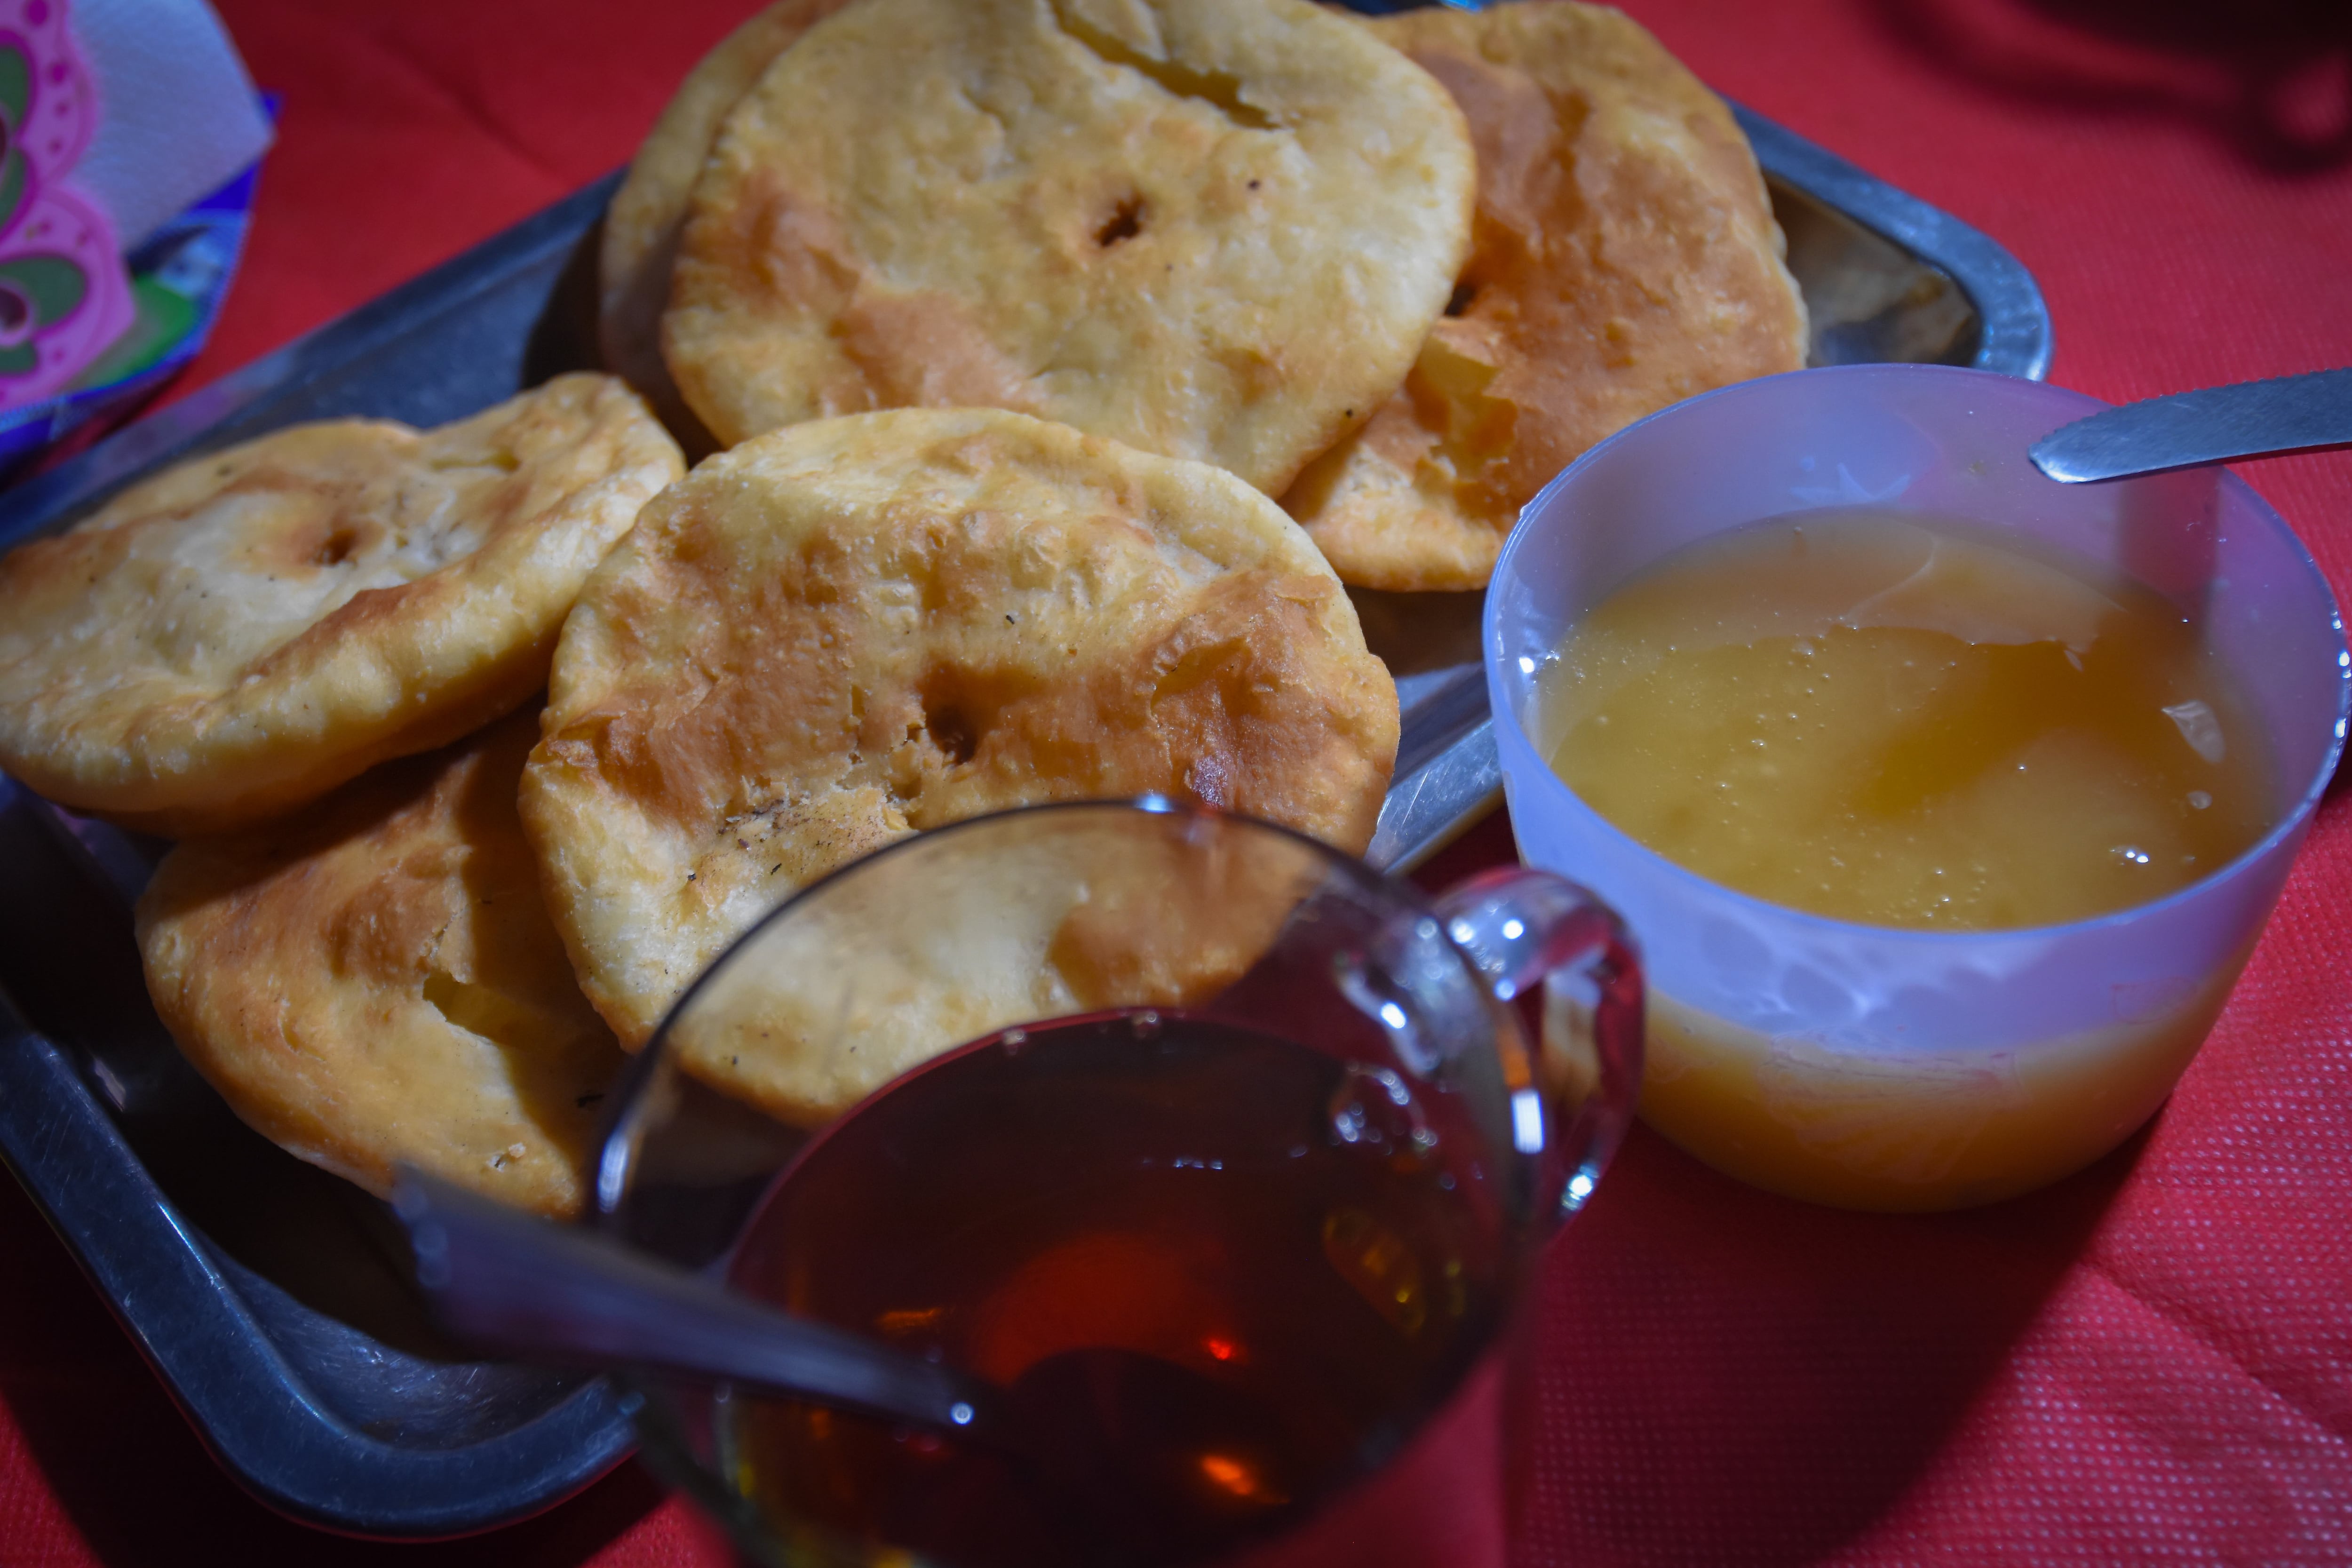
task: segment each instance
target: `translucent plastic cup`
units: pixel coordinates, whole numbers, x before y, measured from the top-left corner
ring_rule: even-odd
[[[2098,485],[2062,486],[2031,467],[2031,443],[2104,405],[2082,395],[2021,379],[1934,366],[1878,365],[1805,371],[1739,384],[1667,408],[1593,449],[1531,501],[1498,563],[1486,608],[1485,653],[1512,822],[1527,862],[1572,877],[1618,909],[1645,948],[1651,995],[1642,1118],[1696,1157],[1738,1178],[1799,1198],[1859,1208],[1931,1211],[2020,1194],[2077,1170],[2121,1142],[2158,1108],[2211,1026],[2271,910],[2343,748],[2352,670],[2337,605],[2310,556],[2279,516],[2236,477],[2211,469]],[[1576,621],[1640,568],[1692,541],[1779,515],[1857,503],[1991,526],[2118,569],[2178,603],[2240,679],[2272,746],[2278,826],[2222,870],[2153,903],[2070,924],[1973,934],[1854,925],[1772,905],[1685,871],[1610,825],[1565,786],[1530,734],[1538,673]]]

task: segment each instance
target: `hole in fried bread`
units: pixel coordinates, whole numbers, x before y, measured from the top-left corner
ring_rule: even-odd
[[[427,459],[427,465],[434,472],[453,472],[469,468],[488,468],[501,474],[514,474],[521,468],[521,457],[517,453],[501,448],[485,452],[478,451],[434,455]]]
[[[312,564],[322,568],[340,565],[349,559],[358,546],[359,539],[355,531],[347,527],[335,529],[320,545],[312,557]]]
[[[1139,195],[1129,195],[1118,204],[1109,220],[1097,231],[1096,239],[1099,247],[1107,248],[1136,237],[1141,230],[1141,218],[1146,204]]]
[[[503,1047],[529,1046],[554,1037],[569,1037],[577,1031],[540,1007],[488,985],[459,979],[437,966],[427,973],[423,988],[424,998],[452,1026]]]
[[[1449,318],[1459,318],[1465,315],[1479,292],[1478,285],[1465,280],[1456,284],[1444,310],[1444,314]]]
[[[971,723],[961,712],[950,707],[927,713],[926,728],[933,743],[951,765],[961,765],[971,761],[977,750],[977,737]]]
[[[977,752],[981,727],[972,715],[961,685],[950,671],[935,671],[922,681],[918,692],[923,713],[922,725],[931,743],[951,767],[968,763]]]
[[[1277,122],[1263,110],[1244,100],[1240,79],[1225,71],[1194,69],[1178,61],[1150,55],[1074,14],[1066,0],[1055,0],[1054,18],[1065,34],[1108,65],[1137,70],[1173,96],[1198,100],[1215,109],[1236,125],[1254,130],[1275,130]]]

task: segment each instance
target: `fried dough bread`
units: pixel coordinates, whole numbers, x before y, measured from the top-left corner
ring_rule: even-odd
[[[665,358],[689,405],[722,443],[817,416],[907,405],[1002,407],[1057,420],[1147,450],[1213,463],[1273,493],[1396,386],[1444,303],[1466,246],[1475,169],[1460,115],[1439,85],[1378,38],[1300,0],[864,0],[814,28],[773,64],[728,117],[692,195],[662,330]]]
[[[1399,719],[1393,683],[1365,648],[1352,606],[1306,537],[1273,503],[1221,469],[1149,455],[1062,426],[992,410],[905,410],[797,425],[711,458],[647,508],[636,530],[593,577],[564,628],[541,743],[524,774],[520,804],[553,913],[590,996],[626,1046],[644,1042],[671,1001],[729,942],[798,887],[905,834],[1021,804],[1160,792],[1274,819],[1355,851],[1368,842],[1393,763]]]
[[[1348,584],[1379,589],[1434,590],[1483,587],[1521,506],[1586,448],[1660,406],[1734,381],[1801,367],[1807,350],[1806,317],[1753,154],[1726,107],[1644,30],[1616,10],[1567,0],[1516,0],[1473,12],[1431,7],[1360,22],[1441,79],[1468,117],[1480,170],[1473,245],[1446,315],[1430,333],[1401,390],[1385,399],[1366,426],[1316,460],[1283,499]]]
[[[138,827],[175,835],[222,830],[293,808],[387,758],[437,747],[514,707],[543,684],[559,626],[582,583],[652,495],[683,470],[679,449],[634,394],[611,376],[566,375],[464,421],[424,433],[390,422],[352,420],[298,426],[177,467],[122,494],[67,533],[26,544],[0,560],[0,767],[49,798]]]
[[[682,401],[659,353],[659,318],[667,302],[672,266],[692,190],[725,116],[776,58],[816,22],[845,5],[849,0],[776,0],[730,33],[690,71],[642,143],[604,216],[599,250],[599,346],[605,366],[635,386],[670,427],[691,438],[708,438]]]
[[[1198,1005],[1244,974],[1276,942],[1292,910],[1329,879],[1323,856],[1297,840],[1230,831],[1204,833],[1191,814],[1152,815],[1083,806],[1022,813],[919,837],[807,893],[805,900],[719,964],[671,1026],[665,1045],[689,1071],[793,1125],[814,1125],[842,1112],[891,1079],[954,1047],[1034,1021],[1115,1009]]]
[[[183,1051],[247,1122],[290,1152],[384,1196],[396,1162],[411,1163],[484,1194],[552,1215],[579,1209],[602,1097],[624,1057],[578,987],[538,892],[535,867],[514,809],[516,781],[538,732],[534,713],[523,712],[447,751],[385,764],[289,819],[236,835],[184,842],[166,857],[138,908],[138,934],[152,996]]]

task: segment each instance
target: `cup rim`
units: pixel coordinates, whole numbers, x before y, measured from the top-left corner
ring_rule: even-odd
[[[798,889],[733,939],[702,970],[665,1012],[660,1023],[647,1038],[646,1054],[666,1041],[672,1027],[716,976],[768,928],[854,871],[924,846],[1024,817],[1095,813],[1173,818],[1270,832],[1294,842],[1344,870],[1361,885],[1392,894],[1399,887],[1412,889],[1411,882],[1385,875],[1355,856],[1292,827],[1244,813],[1150,792],[1141,795],[1036,802],[967,817],[932,828],[915,831],[837,866]]]
[[[1582,799],[1546,763],[1506,693],[1507,682],[1500,635],[1500,599],[1490,588],[1481,612],[1482,653],[1493,716],[1501,734],[1535,753],[1538,764],[1534,787],[1585,816],[1651,869],[1675,884],[1731,900],[1739,909],[1790,922],[1819,934],[1864,932],[1873,941],[1951,947],[1997,941],[2055,941],[2127,927],[2166,913],[2244,875],[2305,831],[2341,763],[2352,719],[2352,658],[2340,603],[2308,548],[2284,518],[2232,469],[2215,464],[2219,487],[2247,506],[2252,516],[2284,545],[2289,557],[2316,587],[2328,609],[2337,653],[2334,736],[2306,785],[2273,827],[2225,865],[2157,899],[2070,922],[1961,931],[1886,925],[1837,919],[1759,898],[1690,870],[1633,837]],[[1538,513],[1620,441],[1654,422],[1672,422],[1703,403],[1759,394],[1758,389],[1800,378],[1882,379],[1890,377],[1974,381],[2073,405],[2081,417],[2114,405],[2085,393],[2033,379],[1966,367],[1906,363],[1807,367],[1733,384],[1679,401],[1643,417],[1588,449],[1548,483],[1522,508],[1493,570],[1492,583],[1513,572]]]

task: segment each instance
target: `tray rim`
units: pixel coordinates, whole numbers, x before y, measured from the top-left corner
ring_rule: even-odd
[[[630,1400],[599,1378],[499,1437],[440,1450],[403,1447],[362,1434],[311,1401],[194,1231],[153,1182],[62,1046],[32,1029],[0,989],[0,1153],[225,1470],[268,1506],[302,1522],[338,1532],[413,1540],[453,1537],[500,1526],[556,1505],[619,1463],[635,1448]],[[55,468],[0,494],[0,550],[72,518],[147,471],[247,434],[246,416],[265,412],[272,395],[306,384],[528,271],[569,258],[598,220],[623,174],[615,172],[113,435]],[[2031,272],[1991,237],[1737,103],[1730,105],[1767,175],[1824,205],[1948,277],[1976,308],[1981,324],[1974,365],[2041,380],[2053,352],[2049,311]],[[1443,727],[1406,738],[1413,763],[1394,778],[1368,859],[1392,873],[1411,868],[1480,818],[1500,797],[1500,770],[1479,667],[1475,701],[1449,687],[1416,705]],[[267,1454],[257,1415],[226,1397],[265,1383],[284,1397],[263,1399],[270,1419],[300,1429],[304,1450],[333,1457],[306,1477]],[[211,1298],[229,1331],[220,1342],[154,1321],[159,1289]],[[127,1228],[94,1206],[105,1193],[138,1210],[142,1223]],[[0,805],[18,788],[0,778]],[[494,1459],[523,1473],[491,1474]]]
[[[460,1535],[545,1510],[593,1482],[635,1451],[631,1400],[603,1377],[583,1384],[533,1418],[488,1441],[429,1450],[385,1442],[358,1430],[319,1405],[244,1301],[207,1245],[155,1184],[61,1047],[31,1026],[0,991],[0,1153],[211,1455],[243,1488],[273,1510],[312,1527],[425,1540]],[[138,1306],[193,1295],[214,1301],[217,1310],[193,1320]],[[66,1166],[78,1170],[79,1181],[35,1184],[26,1172]],[[276,1435],[299,1429],[305,1441],[293,1447]]]
[[[1985,233],[1736,101],[1725,100],[1769,179],[1773,174],[1942,272],[1976,305],[1982,326],[1969,366],[2038,381],[2046,379],[2054,354],[2054,333],[2045,298],[2030,270],[2015,255]]]

